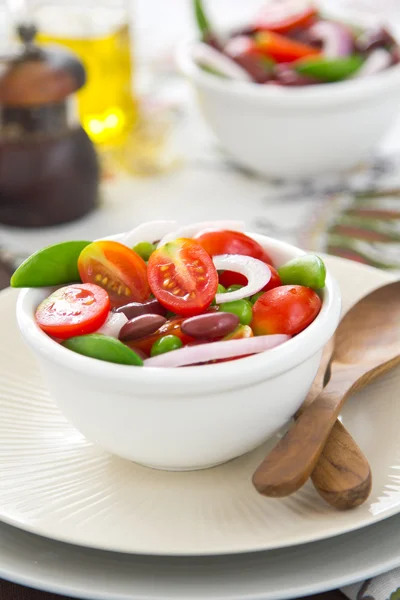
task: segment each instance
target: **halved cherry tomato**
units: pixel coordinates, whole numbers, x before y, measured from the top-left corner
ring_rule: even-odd
[[[199,235],[195,236],[195,240],[203,247],[210,256],[215,256],[225,254],[231,254],[244,255],[261,260],[269,264],[273,264],[270,257],[260,244],[245,234],[240,232],[227,230],[220,230],[218,231],[209,231]]]
[[[226,288],[236,284],[245,286],[248,282],[246,277],[238,273],[231,271],[225,271],[219,275],[219,283]],[[271,271],[271,278],[268,283],[263,289],[263,291],[267,291],[276,287],[282,285],[280,277],[276,269],[268,263],[268,265]]]
[[[253,319],[251,325],[255,335],[281,334],[296,335],[308,326],[317,316],[321,308],[321,300],[317,293],[311,289],[303,286],[295,285],[288,285],[277,287],[268,291],[259,298],[255,303],[253,307]]]
[[[182,316],[193,316],[201,313],[210,305],[216,294],[218,285],[218,275],[211,258],[199,243],[190,239],[181,238],[168,243],[152,253],[148,263],[148,279],[151,290],[161,304],[170,310]]]
[[[147,279],[147,267],[143,259],[135,252],[124,245],[114,241],[101,241],[91,243],[82,250],[78,260],[79,275],[84,283],[94,283],[104,288],[108,292],[112,308],[134,302],[143,302],[148,299],[150,291]]]
[[[170,320],[169,320],[163,325],[152,335],[126,343],[133,349],[139,349],[149,355],[153,345],[158,339],[167,335],[173,335],[179,337],[185,345],[196,340],[195,339],[184,334],[181,329],[181,324],[185,318],[175,318]]]
[[[267,30],[282,33],[287,33],[297,28],[303,27],[304,28],[312,24],[317,16],[317,9],[307,0],[302,1],[296,0],[273,0],[268,3],[261,11],[258,16],[255,26],[256,30]]]
[[[93,284],[86,283],[82,284],[75,284],[63,287],[57,290],[41,302],[36,311],[35,316],[36,321],[40,328],[51,336],[61,339],[66,339],[71,337],[93,333],[103,325],[109,313],[110,307],[109,297],[105,289]]]
[[[257,48],[267,56],[272,58],[279,63],[288,63],[293,62],[302,58],[321,55],[321,51],[314,47],[291,39],[282,35],[268,31],[256,34],[255,38]]]

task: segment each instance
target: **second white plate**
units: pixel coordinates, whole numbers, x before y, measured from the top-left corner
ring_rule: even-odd
[[[370,460],[374,477],[371,499],[356,511],[337,513],[322,501],[311,485],[307,485],[295,495],[284,500],[266,499],[257,494],[251,484],[252,473],[275,440],[247,455],[214,469],[187,473],[170,473],[151,470],[111,456],[85,440],[63,417],[48,396],[34,360],[20,338],[14,318],[16,292],[9,290],[0,294],[0,520],[43,536],[90,547],[132,553],[164,555],[199,555],[237,553],[291,546],[336,535],[366,526],[400,511],[400,439],[398,432],[400,405],[397,401],[397,392],[400,382],[400,370],[395,371],[355,396],[348,404],[343,414],[343,420]],[[346,309],[366,292],[389,281],[391,277],[385,273],[339,259],[329,258],[326,263],[340,284]]]

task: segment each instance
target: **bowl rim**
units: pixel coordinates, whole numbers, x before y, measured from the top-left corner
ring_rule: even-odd
[[[178,68],[183,75],[192,80],[198,85],[211,91],[223,93],[234,98],[271,104],[281,107],[309,107],[318,108],[369,99],[369,97],[386,95],[393,88],[400,87],[400,63],[373,75],[358,79],[355,78],[333,83],[318,84],[311,86],[290,87],[261,85],[254,82],[238,81],[229,80],[220,78],[201,69],[192,58],[190,52],[190,47],[195,43],[202,42],[196,35],[181,41],[176,47],[175,58]]]
[[[281,345],[269,350],[267,360],[265,352],[235,361],[201,366],[188,366],[183,369],[151,367],[133,369],[129,366],[100,361],[72,352],[53,340],[39,328],[34,319],[34,311],[46,292],[43,288],[24,288],[19,293],[16,310],[18,326],[25,341],[35,354],[60,367],[76,373],[100,380],[115,380],[119,384],[134,383],[146,391],[162,390],[186,393],[188,389],[212,393],[251,386],[279,375],[292,369],[302,363],[322,349],[334,333],[339,323],[341,312],[341,298],[339,286],[328,271],[323,296],[322,308],[316,319],[302,332]],[[263,235],[245,232],[272,252],[281,250],[293,257],[304,255],[304,251],[290,244]],[[108,238],[118,239],[124,234],[117,234]]]

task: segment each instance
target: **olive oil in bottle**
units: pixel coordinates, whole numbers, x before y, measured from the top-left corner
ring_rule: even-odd
[[[37,41],[42,44],[59,44],[68,48],[78,55],[84,65],[87,75],[87,82],[83,89],[78,92],[78,107],[80,120],[89,137],[99,146],[112,148],[121,144],[136,124],[138,116],[137,104],[132,92],[132,84],[133,68],[128,11],[125,3],[118,0],[65,0],[54,2],[47,0],[38,0],[34,5],[33,16],[38,29]]]

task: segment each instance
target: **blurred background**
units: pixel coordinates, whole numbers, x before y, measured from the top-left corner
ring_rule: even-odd
[[[196,34],[192,0],[25,0],[0,1],[0,52],[3,56],[0,73],[7,67],[7,57],[22,46],[16,31],[17,25],[34,23],[37,29],[36,41],[40,47],[65,49],[65,54],[50,53],[43,58],[40,72],[29,71],[26,78],[20,66],[16,76],[0,86],[1,123],[0,136],[0,249],[2,262],[11,272],[31,251],[63,239],[94,238],[131,228],[144,220],[173,217],[183,223],[229,217],[245,219],[249,228],[320,251],[326,251],[385,268],[400,269],[400,136],[399,119],[364,163],[343,173],[323,173],[290,181],[264,177],[234,162],[207,125],[193,88],[177,69],[175,57],[177,45]],[[400,4],[395,0],[325,0],[319,7],[344,17],[376,24],[378,18],[389,21],[397,31],[400,24]],[[243,27],[266,4],[266,0],[205,0],[208,15],[217,28]],[[44,187],[43,169],[50,174],[51,183]],[[53,107],[66,105],[66,118]],[[41,89],[48,97],[33,94],[33,89]],[[11,205],[3,201],[8,193],[12,199]],[[81,64],[86,72],[86,81],[82,80]],[[32,43],[25,30],[25,43]]]

